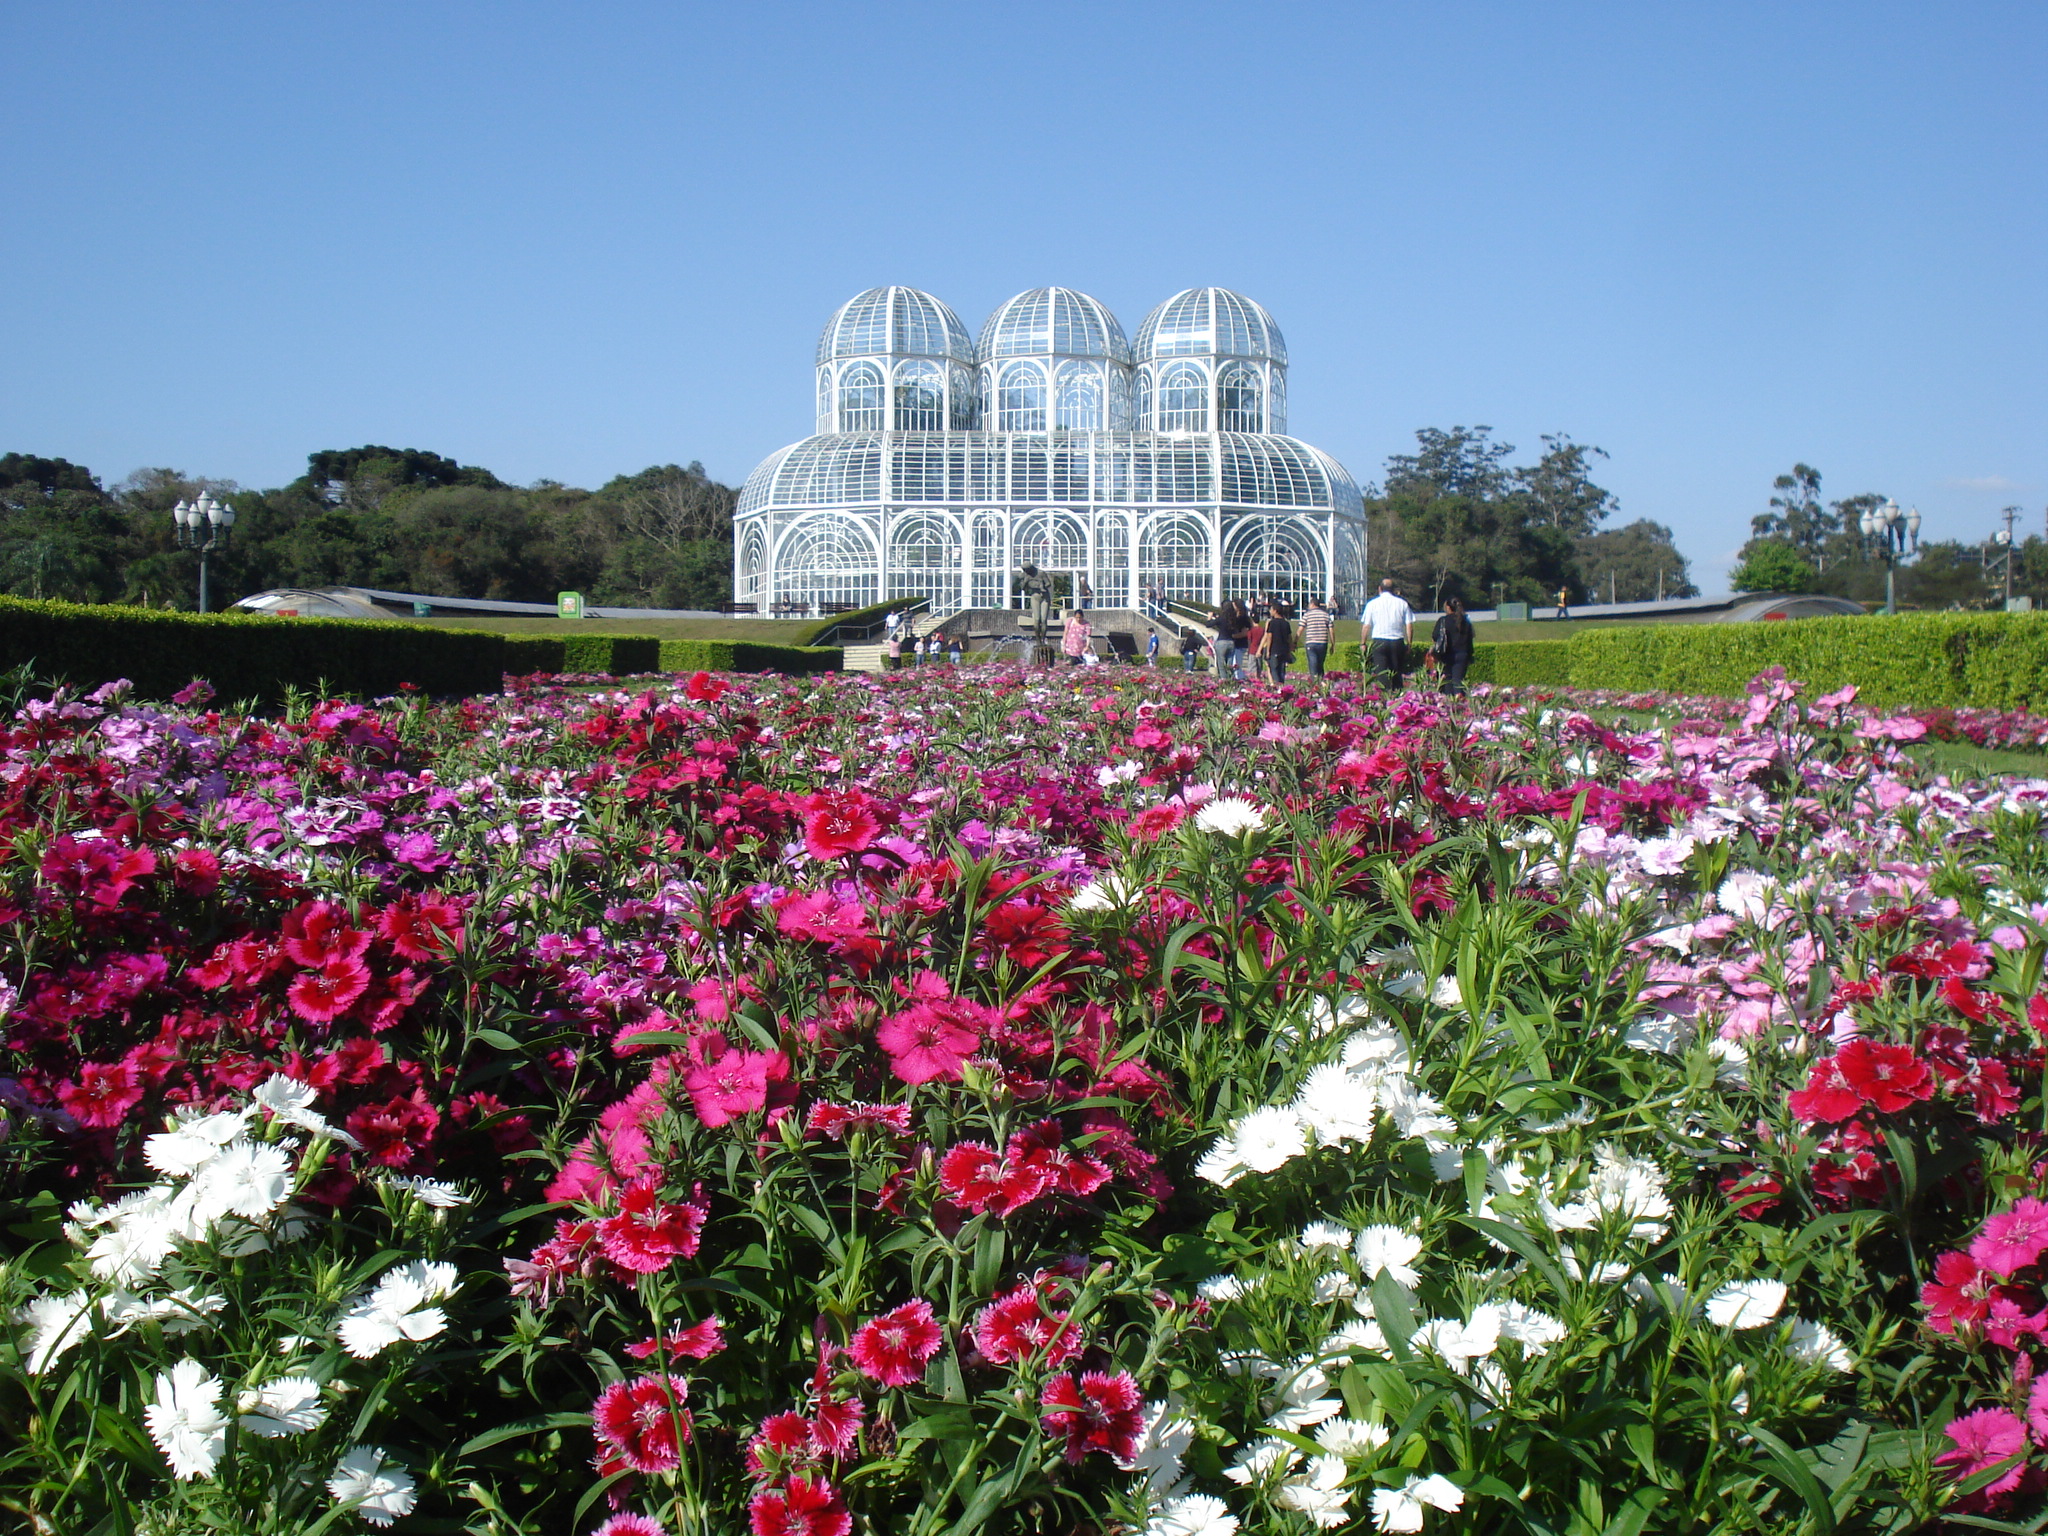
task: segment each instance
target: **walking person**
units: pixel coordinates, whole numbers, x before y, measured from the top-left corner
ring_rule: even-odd
[[[1474,629],[1462,600],[1452,596],[1446,600],[1444,613],[1436,620],[1431,637],[1431,653],[1436,662],[1440,691],[1449,696],[1464,695],[1464,678],[1472,660],[1474,643]]]
[[[1199,632],[1184,626],[1179,629],[1177,642],[1182,661],[1183,671],[1188,674],[1194,674],[1202,644]]]
[[[1299,626],[1299,635],[1309,676],[1317,680],[1324,676],[1326,659],[1333,628],[1332,616],[1323,599],[1311,599],[1310,605]]]
[[[1287,664],[1293,660],[1293,627],[1282,604],[1275,602],[1271,606],[1265,625],[1261,648],[1267,674],[1276,687],[1283,683]]]
[[[1556,620],[1565,621],[1570,619],[1569,602],[1569,586],[1561,586],[1555,594],[1556,602]]]
[[[1146,660],[1146,665],[1156,669],[1158,665],[1160,648],[1160,640],[1156,629],[1148,628],[1145,654]]]
[[[1369,648],[1369,667],[1378,685],[1385,691],[1397,691],[1406,668],[1406,650],[1412,638],[1414,620],[1412,610],[1398,592],[1397,584],[1391,577],[1381,581],[1379,594],[1366,604],[1361,617]]]
[[[903,667],[904,637],[902,625],[898,624],[889,627],[886,641],[887,669],[891,671],[899,670]]]

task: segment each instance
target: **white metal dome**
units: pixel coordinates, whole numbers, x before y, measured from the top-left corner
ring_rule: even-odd
[[[1134,350],[1137,362],[1180,356],[1225,356],[1267,361],[1284,366],[1288,360],[1284,338],[1270,315],[1256,302],[1225,287],[1188,288],[1153,309],[1138,329]]]
[[[1042,287],[1022,292],[1004,303],[987,319],[980,336],[981,359],[1017,356],[1101,357],[1123,365],[1131,362],[1131,349],[1120,323],[1108,308],[1087,294],[1059,287]]]
[[[928,293],[901,285],[867,289],[842,305],[827,324],[818,342],[817,361],[821,364],[838,358],[905,356],[948,359],[967,364],[975,362],[974,346],[966,329],[950,306]]]

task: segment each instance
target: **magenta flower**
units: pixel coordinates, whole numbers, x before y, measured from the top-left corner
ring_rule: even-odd
[[[699,1117],[707,1127],[721,1127],[739,1115],[761,1109],[766,1105],[769,1083],[788,1077],[789,1061],[782,1053],[730,1050],[714,1061],[692,1068],[683,1080]]]
[[[680,1376],[647,1376],[609,1386],[592,1407],[593,1430],[601,1442],[634,1470],[647,1473],[667,1472],[680,1465],[680,1445],[692,1437],[691,1415],[682,1406],[688,1395],[687,1383]]]
[[[2030,1196],[2019,1200],[2011,1210],[1998,1213],[1987,1219],[1983,1229],[1969,1246],[1970,1255],[1980,1266],[2007,1277],[2034,1262],[2048,1245],[2048,1205]]]
[[[2025,1427],[2019,1417],[2006,1409],[1985,1407],[1951,1421],[1944,1430],[1957,1448],[1936,1458],[1936,1464],[1952,1466],[1960,1482],[2018,1456],[2024,1457],[2027,1446]],[[1993,1497],[2017,1487],[2024,1475],[2025,1460],[2017,1462],[1980,1491]]]
[[[908,1084],[917,1085],[938,1079],[958,1081],[964,1061],[981,1045],[978,1031],[969,1025],[963,1010],[941,1003],[919,1002],[886,1020],[877,1028],[876,1040],[889,1055],[895,1075]]]

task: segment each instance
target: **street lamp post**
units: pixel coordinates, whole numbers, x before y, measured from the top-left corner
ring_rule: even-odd
[[[2012,606],[2012,588],[2014,545],[2013,526],[2020,509],[2015,506],[2004,509],[2003,515],[2005,527],[1993,535],[1991,543],[1998,549],[2002,567],[2004,609],[2009,611]]]
[[[1923,520],[1916,507],[1904,515],[1894,502],[1887,500],[1883,507],[1865,510],[1858,523],[1867,548],[1884,559],[1886,570],[1886,597],[1884,613],[1896,615],[1895,568],[1899,557],[1909,551],[1917,553],[1919,531]]]
[[[204,492],[191,504],[181,499],[173,509],[179,547],[196,551],[199,562],[198,612],[209,613],[209,556],[217,549],[224,549],[229,543],[236,514],[232,506]]]

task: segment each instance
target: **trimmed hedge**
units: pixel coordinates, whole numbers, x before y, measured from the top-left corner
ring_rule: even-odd
[[[660,641],[658,648],[658,665],[639,669],[672,672],[719,671],[763,673],[770,672],[798,675],[838,671],[843,667],[843,648],[780,645],[742,641],[686,640]]]
[[[293,687],[372,697],[393,694],[407,683],[430,695],[466,695],[499,692],[505,667],[504,636],[395,622],[280,617],[243,612],[201,615],[114,605],[85,605],[0,598],[0,669],[29,664],[38,676],[92,686],[126,676],[141,696],[164,700],[196,679],[208,681],[222,702],[275,701]]]
[[[1468,675],[1471,681],[1482,681],[1504,686],[1571,686],[1570,644],[1563,641],[1510,641],[1475,645],[1474,663]],[[1481,671],[1482,654],[1487,670]]]
[[[1846,616],[1744,624],[1643,625],[1583,631],[1568,642],[1571,684],[1576,687],[1742,696],[1750,677],[1778,665],[1817,694],[1856,684],[1860,702],[1883,707],[1968,707],[2011,710],[2048,708],[2048,614],[1936,614]]]
[[[859,609],[820,618],[807,630],[803,632],[803,648],[811,648],[808,643],[839,625],[860,626],[880,623],[891,610],[911,608],[927,600],[919,595],[904,595],[886,599]]]

